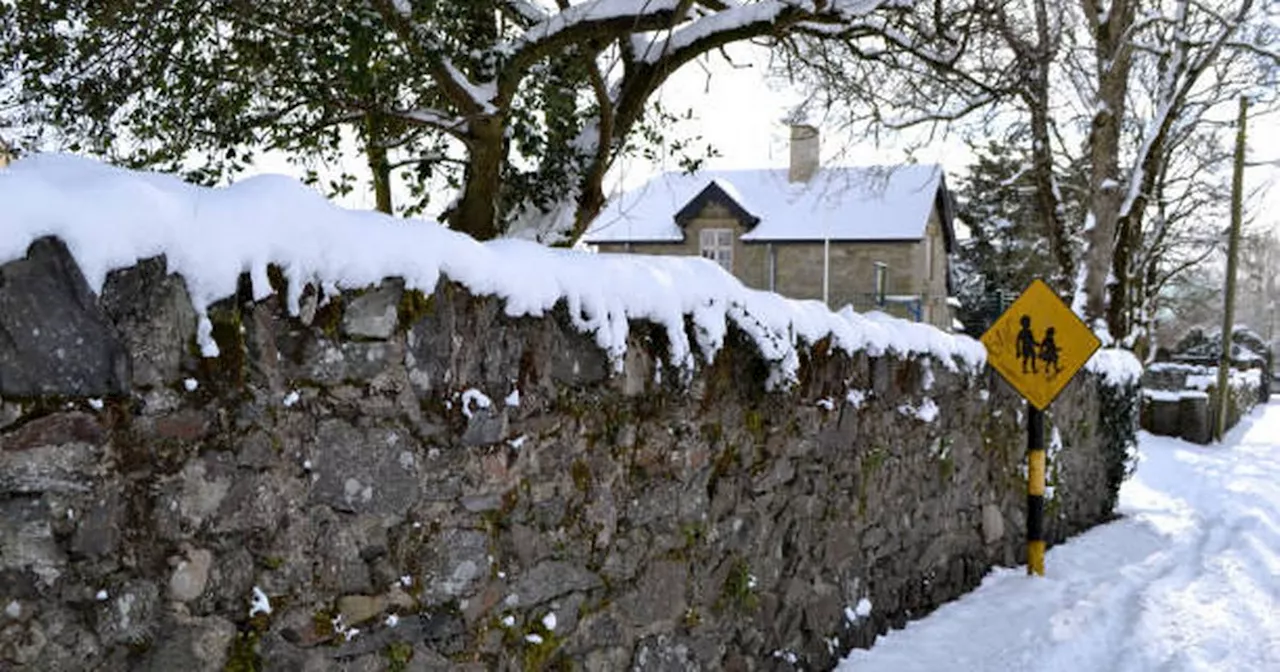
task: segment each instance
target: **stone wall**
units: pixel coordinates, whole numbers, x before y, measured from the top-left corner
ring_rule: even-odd
[[[100,297],[92,295],[62,244],[42,239],[23,259],[0,267],[0,491],[0,670],[105,670],[698,670],[829,669],[841,654],[970,590],[993,565],[1020,562],[1025,499],[1021,405],[992,372],[964,372],[936,359],[852,356],[813,344],[791,389],[765,392],[766,365],[742,334],[731,330],[728,344],[687,380],[663,366],[664,331],[636,322],[621,372],[562,313],[539,319],[506,317],[500,303],[444,282],[428,297],[395,282],[326,298],[308,288],[298,317],[288,316],[277,293],[255,302],[248,287],[210,309],[219,357],[199,358],[185,285],[159,258],[111,274]],[[1055,541],[1109,518],[1124,457],[1100,416],[1099,380],[1082,375],[1053,406],[1048,530]]]
[[[1217,378],[1217,368],[1185,363],[1159,362],[1148,366],[1142,377],[1142,396],[1141,427],[1155,435],[1174,436],[1203,445],[1212,442],[1216,424],[1215,417],[1220,407]],[[1230,429],[1261,400],[1265,400],[1269,395],[1262,369],[1233,369],[1229,373],[1227,408],[1225,428]]]

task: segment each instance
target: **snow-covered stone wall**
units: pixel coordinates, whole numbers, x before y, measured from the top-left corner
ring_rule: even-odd
[[[1020,561],[1025,500],[1022,403],[962,346],[842,349],[834,336],[796,346],[783,377],[765,338],[729,320],[709,360],[686,356],[688,344],[708,341],[695,313],[677,333],[660,321],[624,317],[620,341],[606,348],[563,299],[543,315],[513,314],[504,298],[482,295],[444,274],[426,294],[394,278],[359,290],[289,286],[290,272],[268,264],[264,283],[241,275],[235,295],[195,307],[188,282],[159,257],[105,272],[100,287],[86,281],[71,250],[45,237],[0,270],[0,669],[102,670],[341,669],[544,669],[559,663],[600,670],[829,668],[840,655],[974,587],[991,566]],[[1114,366],[1096,366],[1069,387],[1051,411],[1049,534],[1056,541],[1109,518],[1129,436],[1099,406],[1108,398],[1131,399],[1137,386]]]
[[[1217,367],[1168,362],[1157,362],[1147,367],[1142,376],[1142,396],[1141,427],[1154,434],[1179,437],[1200,444],[1212,442],[1219,400]],[[1266,383],[1265,369],[1260,367],[1242,370],[1234,368],[1229,372],[1226,429],[1232,428],[1256,405],[1269,397],[1270,391]]]

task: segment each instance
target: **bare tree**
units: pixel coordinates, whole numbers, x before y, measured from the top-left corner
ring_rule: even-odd
[[[1164,255],[1187,238],[1164,231],[1170,223],[1190,220],[1169,214],[1169,205],[1217,193],[1204,188],[1207,176],[1188,181],[1167,164],[1179,161],[1183,151],[1219,145],[1223,105],[1248,87],[1275,80],[1276,57],[1266,8],[1257,9],[1252,0],[1080,0],[1078,5],[1037,0],[969,0],[958,3],[938,3],[897,20],[892,43],[845,42],[801,45],[788,64],[789,71],[845,114],[854,128],[873,135],[879,127],[904,128],[920,124],[943,125],[970,137],[993,133],[1024,139],[1028,171],[1034,178],[1044,228],[1059,267],[1058,288],[1075,293],[1074,307],[1098,329],[1133,347],[1129,334],[1151,314],[1144,302],[1159,289],[1162,271],[1182,268],[1177,261],[1163,265],[1153,249]],[[1086,178],[1075,198],[1064,195],[1082,164]],[[840,69],[842,54],[860,54],[867,58]],[[1198,169],[1207,174],[1220,169],[1216,161],[1206,161]],[[1085,240],[1077,258],[1075,237]],[[1145,218],[1154,213],[1150,232]]]

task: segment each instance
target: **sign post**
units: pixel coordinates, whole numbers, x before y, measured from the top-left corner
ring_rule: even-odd
[[[1028,565],[1028,574],[1043,576],[1045,547],[1044,528],[1044,504],[1046,465],[1044,426],[1044,411],[1100,346],[1100,341],[1042,280],[1035,279],[980,338],[987,350],[989,364],[1028,401],[1027,427],[1028,491],[1026,532]]]

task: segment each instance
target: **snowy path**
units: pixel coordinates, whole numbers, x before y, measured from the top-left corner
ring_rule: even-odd
[[[1141,461],[1135,476],[1122,487],[1120,509],[1125,518],[1079,536],[1047,553],[1047,579],[1028,578],[1024,568],[994,570],[976,591],[901,630],[880,638],[871,651],[855,651],[837,668],[840,672],[938,670],[1097,671],[1137,672],[1151,670],[1280,671],[1280,400],[1259,408],[1230,432],[1223,446],[1203,448],[1177,440],[1140,434]]]

